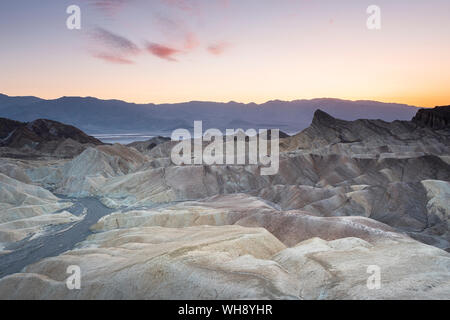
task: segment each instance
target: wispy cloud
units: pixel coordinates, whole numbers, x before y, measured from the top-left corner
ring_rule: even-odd
[[[94,53],[93,56],[97,58],[111,63],[120,64],[134,64],[134,61],[124,58],[125,57],[111,55],[104,53]]]
[[[162,59],[164,59],[170,61],[178,61],[173,56],[181,52],[180,50],[166,46],[160,44],[154,43],[148,43],[146,47],[147,51],[151,54]]]
[[[90,34],[96,39],[100,41],[105,45],[128,54],[134,54],[139,53],[140,50],[139,47],[130,40],[122,36],[116,34],[100,27],[98,27]]]
[[[141,49],[134,43],[130,40],[124,37],[111,32],[100,27],[96,27],[90,34],[92,40],[93,39],[92,47],[94,47],[92,55],[97,58],[113,63],[126,64],[130,64],[135,63],[129,58],[140,53]]]

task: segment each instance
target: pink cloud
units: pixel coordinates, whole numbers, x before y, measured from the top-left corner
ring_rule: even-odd
[[[195,32],[191,31],[189,24],[180,18],[173,18],[163,15],[157,15],[155,18],[156,27],[158,28],[165,38],[165,41],[171,43],[178,43],[177,47],[182,48],[186,51],[192,50],[196,48],[201,44]]]
[[[119,56],[116,56],[103,53],[99,53],[97,54],[93,54],[94,57],[105,61],[110,63],[121,64],[134,64],[134,61],[132,61],[123,57]]]
[[[180,50],[166,46],[160,44],[154,43],[148,43],[147,46],[147,51],[151,54],[162,59],[164,59],[170,61],[177,61],[173,56],[181,52]]]
[[[211,54],[216,55],[220,55],[224,53],[229,47],[229,44],[225,42],[220,42],[222,43],[217,43],[209,46],[207,49]]]

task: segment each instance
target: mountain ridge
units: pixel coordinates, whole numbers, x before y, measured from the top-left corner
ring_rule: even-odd
[[[28,98],[19,100],[15,97],[0,97],[0,117],[26,122],[41,118],[62,122],[72,125],[90,134],[110,132],[119,133],[150,133],[155,136],[162,135],[170,135],[171,130],[179,128],[192,128],[193,122],[201,119],[205,128],[217,128],[221,130],[232,128],[234,123],[243,123],[242,129],[271,129],[278,128],[290,134],[296,133],[309,126],[316,109],[322,109],[336,117],[347,120],[354,120],[362,118],[379,119],[390,121],[397,119],[410,120],[417,111],[417,107],[398,104],[393,104],[370,101],[349,101],[340,99],[324,98],[287,101],[273,100],[262,104],[229,102],[229,103],[196,101],[168,104],[142,104],[130,103],[119,100],[104,100],[92,97],[63,97],[52,100],[42,100]]]
[[[62,96],[55,98],[47,99],[31,95],[19,96],[8,95],[0,92],[0,98],[4,98],[4,97],[16,99],[19,98],[32,98],[38,100],[52,101],[64,99],[78,99],[91,99],[99,101],[112,102],[123,102],[128,104],[141,105],[152,105],[156,106],[167,105],[174,105],[192,103],[201,103],[224,104],[256,105],[262,105],[272,103],[286,103],[310,101],[327,101],[325,100],[334,101],[357,102],[372,102],[380,104],[392,105],[396,105],[417,108],[431,109],[434,107],[426,108],[419,106],[393,102],[385,102],[374,100],[361,99],[355,100],[338,98],[326,97],[315,98],[307,99],[298,99],[288,100],[274,99],[268,100],[264,102],[259,103],[253,102],[240,102],[232,100],[228,101],[199,100],[192,100],[180,102],[164,102],[160,103],[148,102],[144,102],[140,103],[136,102],[118,99],[100,98],[92,96]]]

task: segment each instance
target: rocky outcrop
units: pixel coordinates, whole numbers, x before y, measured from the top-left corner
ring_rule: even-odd
[[[79,197],[99,194],[98,190],[105,187],[108,178],[119,177],[130,174],[143,165],[147,158],[133,148],[128,148],[119,144],[111,146],[106,145],[95,148],[90,147],[81,154],[63,165],[62,167],[56,168],[39,182],[48,188],[52,189],[57,193]]]
[[[450,147],[450,131],[446,132],[437,132],[431,128],[418,126],[414,121],[395,121],[390,123],[380,120],[366,120],[346,121],[334,118],[321,110],[317,110],[314,115],[314,118],[311,126],[300,133],[290,138],[283,140],[280,147],[283,151],[305,150],[312,151],[345,154],[370,154],[374,155],[384,153],[408,153],[412,154],[420,152],[435,154],[448,154]]]
[[[443,106],[441,107],[436,107],[433,109],[423,109],[419,110],[415,116],[412,121],[417,124],[424,127],[428,127],[437,130],[450,130],[450,106]]]
[[[5,147],[14,150],[28,151],[38,155],[54,155],[60,157],[72,157],[82,152],[86,147],[86,145],[102,145],[103,143],[97,139],[86,134],[77,128],[54,121],[41,119],[27,123],[23,123],[6,119],[0,119],[1,128],[0,135],[0,147]]]
[[[132,147],[136,149],[142,153],[146,154],[157,146],[161,144],[170,141],[172,139],[165,137],[158,136],[160,137],[155,137],[146,141],[138,142],[134,142],[130,144],[126,145],[129,147]]]

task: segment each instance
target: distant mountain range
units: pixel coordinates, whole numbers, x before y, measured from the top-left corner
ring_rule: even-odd
[[[355,120],[360,118],[371,119],[379,119],[387,121],[400,120],[411,120],[418,108],[402,104],[384,103],[369,101],[349,101],[329,98],[308,100],[284,101],[275,100],[260,104],[251,103],[247,104],[233,102],[223,103],[193,101],[184,103],[168,104],[141,104],[129,103],[118,100],[105,100],[89,97],[64,97],[53,100],[46,100],[35,97],[12,97],[0,94],[0,117],[27,122],[39,119],[48,119],[58,121],[75,126],[90,134],[109,133],[145,133],[155,135],[170,135],[173,129],[181,128],[192,129],[194,120],[202,120],[204,129],[217,128],[221,130],[243,128],[241,129],[278,128],[285,132],[292,134],[307,128],[312,121],[315,110],[320,109],[335,117],[346,120]]]

